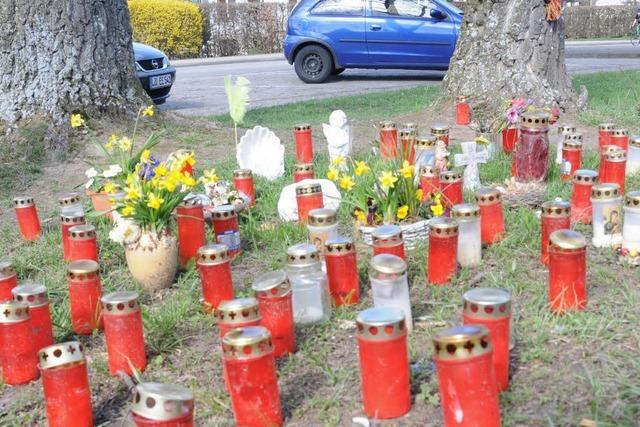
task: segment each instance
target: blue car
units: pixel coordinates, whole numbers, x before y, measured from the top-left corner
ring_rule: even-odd
[[[289,63],[293,64],[300,79],[307,83],[320,83],[326,81],[330,76],[339,74],[347,68],[441,70],[446,70],[455,49],[462,21],[462,11],[451,4],[440,0],[301,0],[289,16],[287,35],[284,42],[284,52]]]
[[[165,103],[174,82],[175,82],[176,70],[170,63],[168,57],[161,51],[150,46],[139,43],[133,43],[133,47],[136,64],[136,70],[137,76],[146,92],[156,105]]]

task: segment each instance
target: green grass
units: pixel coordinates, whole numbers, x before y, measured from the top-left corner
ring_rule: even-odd
[[[0,138],[0,201],[7,199],[30,186],[41,173],[46,156],[44,138],[48,126],[43,123],[35,123],[19,129],[18,134],[14,137],[6,137]]]

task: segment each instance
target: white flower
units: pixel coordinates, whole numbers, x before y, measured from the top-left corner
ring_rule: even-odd
[[[98,172],[95,168],[91,167],[91,168],[86,170],[85,172],[85,176],[90,179],[91,179],[95,178],[98,174]]]
[[[128,244],[135,243],[139,239],[141,230],[131,219],[123,218],[119,216],[114,218],[116,222],[114,227],[109,234],[109,238],[113,241],[120,244]]]
[[[108,169],[104,171],[103,176],[106,178],[112,178],[118,175],[122,172],[122,168],[119,165],[111,164]]]
[[[85,188],[88,189],[92,186],[95,181],[92,177],[91,179],[89,179],[85,185]]]

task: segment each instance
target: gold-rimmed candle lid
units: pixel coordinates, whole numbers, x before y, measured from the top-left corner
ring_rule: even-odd
[[[295,187],[297,197],[298,196],[316,195],[322,193],[322,188],[321,184],[317,183],[308,183],[304,184],[300,184]]]
[[[240,324],[261,319],[258,306],[258,301],[254,298],[237,298],[235,299],[222,301],[215,311],[215,315],[219,323],[232,324]]]
[[[384,120],[379,123],[380,128],[384,130],[393,130],[397,129],[397,127],[396,122],[389,120]]]
[[[83,260],[78,260],[70,262],[67,266],[67,278],[71,280],[77,280],[81,281],[92,280],[98,277],[99,273],[99,265],[96,261],[92,260],[85,259]]]
[[[291,246],[287,249],[287,265],[295,267],[304,267],[318,263],[320,260],[318,249],[314,244],[302,243]]]
[[[27,303],[14,300],[7,300],[0,303],[0,324],[8,324],[21,322],[30,318],[29,310],[29,307]]]
[[[629,133],[627,129],[621,128],[615,128],[612,130],[611,137],[628,137]]]
[[[447,171],[442,171],[439,176],[441,184],[442,183],[452,183],[461,182],[463,178],[463,174],[461,171],[457,170],[449,170]]]
[[[236,178],[249,178],[253,176],[252,171],[251,169],[237,169],[233,171],[233,177]]]
[[[408,269],[406,261],[396,255],[388,254],[380,254],[371,258],[370,265],[370,274],[378,278],[390,277],[390,278],[399,276],[405,274]]]
[[[22,303],[26,303],[30,308],[42,306],[49,303],[46,286],[36,283],[22,283],[15,287],[11,291],[15,300]]]
[[[640,135],[636,135],[629,138],[629,146],[631,146],[635,148],[640,148]]]
[[[567,229],[563,229],[552,232],[549,238],[549,250],[576,251],[585,249],[587,244],[586,238],[579,232]]]
[[[403,127],[399,132],[400,138],[412,138],[416,136],[416,130],[415,128]]]
[[[615,124],[613,123],[607,122],[609,123],[601,123],[598,127],[600,131],[613,131],[614,127],[615,129]]]
[[[314,171],[314,167],[313,163],[303,163],[299,164],[295,164],[294,167],[294,172],[297,173],[307,173],[312,172]]]
[[[439,178],[439,171],[432,165],[421,165],[419,169],[419,172],[420,176],[430,177],[434,177],[438,176]]]
[[[415,145],[416,149],[420,150],[424,150],[435,149],[437,142],[437,138],[434,136],[429,135],[427,136],[420,136],[416,138]]]
[[[357,335],[361,338],[370,341],[387,341],[402,337],[407,335],[407,330],[404,311],[402,309],[389,307],[375,307],[359,312],[356,319]]]
[[[462,103],[466,102],[466,96],[462,95],[458,95],[457,97],[457,101],[458,103]]]
[[[407,129],[411,129],[415,131],[418,129],[418,124],[414,122],[407,122],[403,124],[403,128]]]
[[[222,340],[222,348],[224,357],[229,359],[244,360],[260,357],[273,352],[273,347],[271,335],[267,329],[261,326],[254,326],[252,327],[244,327],[231,330],[225,334]]]
[[[535,129],[539,129],[546,128],[549,124],[549,114],[542,112],[524,112],[521,117],[521,126],[526,128]]]
[[[198,197],[187,197],[181,202],[179,206],[182,207],[186,208],[193,207],[198,207],[202,206],[202,200]]]
[[[565,218],[571,216],[571,207],[570,203],[562,200],[553,200],[544,202],[541,207],[542,211],[542,216],[552,218]]]
[[[439,123],[438,124],[434,124],[430,126],[430,133],[433,135],[445,135],[449,134],[450,128],[448,125]]]
[[[34,200],[34,198],[30,196],[18,196],[13,198],[14,207],[17,208],[24,208],[31,207],[35,205]]]
[[[228,246],[223,244],[208,244],[203,246],[198,249],[197,254],[196,263],[200,265],[217,265],[229,262],[231,259]]]
[[[591,198],[601,200],[609,200],[618,198],[621,194],[619,185],[615,183],[601,183],[593,186],[591,190]]]
[[[617,151],[612,149],[604,153],[604,159],[611,162],[623,162],[627,160],[626,152],[621,148],[619,146]]]
[[[328,208],[319,208],[317,209],[313,209],[308,212],[307,224],[313,226],[320,227],[333,225],[337,223],[337,214],[336,210]]]
[[[73,205],[80,203],[80,195],[77,193],[73,192],[65,195],[59,198],[58,197],[58,202],[61,207],[63,207]]]
[[[624,202],[625,206],[632,208],[640,208],[640,191],[632,191],[634,192],[630,192],[625,195]]]
[[[3,280],[17,276],[16,275],[16,271],[12,261],[6,260],[0,260],[0,280]]]
[[[433,338],[434,352],[434,357],[438,360],[462,360],[479,356],[492,352],[492,343],[488,329],[484,326],[472,324],[453,327],[436,333]]]
[[[558,126],[558,133],[563,135],[576,133],[577,129],[575,125],[571,124],[565,124]]]
[[[467,203],[463,203],[452,206],[451,216],[459,221],[470,220],[475,219],[480,217],[480,209],[477,204]]]
[[[564,137],[563,148],[571,150],[582,150],[582,134],[576,133],[571,134],[566,134]]]
[[[194,400],[192,392],[188,389],[179,385],[148,382],[139,384],[134,388],[131,410],[132,413],[144,418],[157,421],[168,421],[185,416],[187,414],[193,412]]]
[[[128,291],[119,291],[104,295],[101,299],[103,310],[102,314],[109,315],[123,315],[138,312],[140,311],[139,301],[138,303],[139,293]]]
[[[609,153],[619,152],[623,152],[624,150],[620,147],[616,145],[606,145],[602,147],[602,154],[605,155]]]
[[[445,237],[454,236],[458,234],[459,226],[458,222],[454,219],[445,217],[435,217],[430,220],[428,224],[429,230],[431,235],[439,237]]]
[[[70,341],[49,346],[41,349],[38,353],[39,367],[44,370],[85,362],[82,345],[76,341]]]
[[[69,238],[72,240],[88,240],[96,238],[96,230],[94,226],[89,224],[84,224],[80,225],[76,225],[69,228]]]
[[[464,314],[470,317],[478,318],[495,319],[507,317],[511,315],[511,293],[506,290],[494,288],[475,288],[468,291],[463,294],[463,310]]]
[[[300,132],[307,131],[311,130],[311,125],[308,123],[299,123],[301,124],[297,124],[294,126],[294,130]]]
[[[598,180],[599,175],[597,171],[586,169],[579,169],[574,172],[573,178],[573,182],[580,184],[595,184]]]
[[[251,286],[257,297],[274,298],[282,297],[288,295],[291,291],[291,286],[285,271],[281,270],[261,274]]]
[[[492,205],[501,202],[502,198],[501,192],[495,188],[485,187],[478,189],[475,193],[475,198],[478,205]]]
[[[353,239],[346,237],[341,236],[328,239],[325,243],[325,256],[336,256],[355,252],[355,245]]]
[[[212,220],[225,220],[237,217],[236,207],[232,205],[221,205],[216,207],[212,211]]]
[[[72,225],[70,224],[76,225],[80,225],[85,223],[86,222],[85,218],[84,213],[80,212],[75,212],[71,213],[63,213],[60,215],[61,221],[63,224]]]
[[[403,242],[403,237],[401,228],[399,226],[391,224],[387,224],[376,227],[372,232],[372,242],[373,246],[395,246]]]

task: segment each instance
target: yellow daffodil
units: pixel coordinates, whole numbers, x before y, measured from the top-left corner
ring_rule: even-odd
[[[366,225],[367,223],[367,215],[363,211],[359,209],[355,209],[354,214],[357,220],[362,224]]]
[[[123,137],[119,142],[120,149],[123,151],[127,151],[131,149],[132,145],[132,141],[128,138],[127,137]]]
[[[404,178],[409,178],[413,177],[414,170],[414,166],[410,164],[407,160],[405,160],[401,169],[400,168],[400,172]]]
[[[431,210],[434,216],[442,216],[444,213],[444,208],[441,203],[437,202],[429,208],[431,209]]]
[[[343,175],[340,180],[339,184],[341,188],[347,190],[347,191],[351,191],[355,185],[355,181],[354,181],[353,177],[352,177],[348,175]]]
[[[196,181],[190,174],[186,173],[182,176],[182,177],[181,181],[183,185],[190,188],[195,186],[197,182]]]
[[[146,163],[148,163],[151,157],[151,153],[150,150],[146,149],[141,153],[140,157],[140,161]]]
[[[136,188],[130,187],[125,188],[126,194],[126,199],[131,200],[135,200],[140,199],[141,195],[140,191]]]
[[[483,136],[479,136],[477,137],[476,137],[474,141],[475,141],[477,145],[487,145],[491,142],[485,137]]]
[[[85,120],[83,118],[81,114],[71,114],[70,124],[72,128],[77,128],[82,126],[85,124]]]
[[[339,172],[338,170],[334,168],[330,168],[327,173],[327,177],[329,180],[334,181],[338,180],[339,176]]]
[[[344,156],[340,156],[340,155],[334,158],[331,163],[334,166],[339,166],[345,163],[346,159]]]
[[[164,180],[160,181],[158,186],[160,189],[164,189],[170,192],[176,191],[175,190],[179,182],[179,179],[177,179],[173,176],[169,174]]]
[[[203,175],[199,180],[205,184],[216,184],[219,180],[219,178],[216,173],[215,169],[212,169],[208,170],[204,170]]]
[[[163,177],[168,174],[168,169],[163,165],[165,164],[159,164],[155,169],[155,176],[159,177]]]
[[[142,111],[142,115],[148,117],[152,117],[154,114],[154,110],[153,106],[148,106]]]
[[[115,146],[118,142],[118,138],[117,135],[113,134],[112,134],[109,139],[108,141],[105,145],[106,150],[110,152],[111,150],[112,152]]]
[[[416,197],[417,201],[421,202],[423,198],[424,194],[423,190],[419,188],[419,189],[416,190]]]
[[[103,187],[104,192],[108,194],[112,194],[116,192],[117,187],[116,186],[113,182],[109,181]]]
[[[134,207],[130,205],[127,205],[122,209],[121,214],[126,217],[133,216],[135,213],[135,209]]]
[[[399,208],[398,209],[396,215],[398,219],[402,220],[406,218],[408,216],[409,208],[407,205],[404,205]]]
[[[156,210],[160,208],[164,202],[164,199],[161,198],[157,196],[153,193],[149,193],[149,197],[147,202],[147,206],[151,208]]]
[[[394,176],[392,172],[388,171],[384,171],[379,177],[379,181],[383,188],[383,189],[388,190],[386,189],[394,188],[395,183],[398,181],[398,178]]]
[[[367,164],[363,161],[356,161],[356,167],[354,172],[356,176],[360,176],[364,174],[368,173],[371,171],[370,167],[366,165]]]

